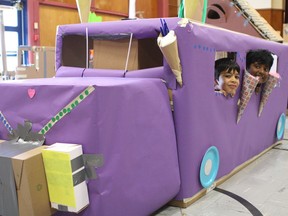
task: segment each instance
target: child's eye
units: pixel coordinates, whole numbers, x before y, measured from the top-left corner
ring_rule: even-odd
[[[240,78],[240,76],[239,75],[235,75],[235,79],[239,80]]]
[[[225,74],[225,76],[223,77],[227,78],[231,78],[231,75],[229,74]]]
[[[254,63],[254,67],[258,69],[262,66],[261,65],[257,63]]]

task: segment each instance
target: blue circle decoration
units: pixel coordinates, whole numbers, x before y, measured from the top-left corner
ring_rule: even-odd
[[[206,152],[202,160],[200,170],[200,181],[201,185],[205,188],[209,188],[213,183],[216,178],[218,172],[219,164],[219,154],[218,150],[215,146],[211,146]]]
[[[284,133],[285,129],[286,115],[283,113],[282,113],[279,118],[278,120],[277,127],[277,139],[280,140],[283,138]]]

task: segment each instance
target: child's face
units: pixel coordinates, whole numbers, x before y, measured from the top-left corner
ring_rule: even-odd
[[[265,83],[267,81],[269,73],[269,68],[263,64],[260,64],[256,62],[254,63],[252,63],[248,69],[247,69],[250,74],[256,77],[259,77],[259,83]]]
[[[226,97],[229,93],[232,97],[235,95],[240,82],[239,81],[239,75],[238,71],[234,70],[231,70],[229,73],[227,69],[226,71],[222,72],[221,73],[219,77],[218,85],[220,90],[222,90],[226,95]]]

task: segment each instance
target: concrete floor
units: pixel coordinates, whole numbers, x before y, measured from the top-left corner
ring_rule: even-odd
[[[286,127],[283,140],[279,144],[226,181],[217,187],[220,191],[213,190],[187,208],[180,208],[168,206],[163,207],[155,216],[252,216],[288,216],[288,130],[287,119],[286,121]]]

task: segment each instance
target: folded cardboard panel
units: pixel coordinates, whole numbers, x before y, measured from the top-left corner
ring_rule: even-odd
[[[18,144],[5,142],[0,145],[0,179],[2,183],[0,186],[2,193],[0,193],[0,215],[7,216],[14,215],[25,216],[50,215],[52,214],[52,210],[50,206],[44,169],[41,153],[42,147],[24,144]]]
[[[36,78],[44,78],[51,77],[55,76],[55,48],[53,47],[37,46],[20,46],[18,49],[18,65],[15,71],[15,72],[16,79],[20,79],[29,78],[27,79]],[[24,53],[32,57],[31,60],[33,59],[32,63],[23,64],[23,61],[22,63]]]
[[[50,206],[47,185],[42,156],[41,150],[46,147],[42,146],[23,153],[12,158],[12,162],[17,192],[19,212],[19,216],[23,216],[52,215],[53,211]]]
[[[14,182],[14,177],[12,167],[11,159],[8,157],[2,156],[4,155],[1,150],[0,162],[0,192],[1,190],[0,197],[0,215],[2,216],[15,215],[19,215],[18,210],[18,206],[16,190]],[[0,148],[2,150],[4,148]]]

